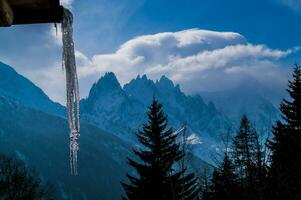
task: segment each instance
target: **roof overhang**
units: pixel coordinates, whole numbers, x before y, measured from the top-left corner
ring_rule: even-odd
[[[24,24],[47,23],[58,23],[62,21],[63,13],[63,8],[60,4],[59,0],[0,0],[0,26],[8,26],[18,24]]]

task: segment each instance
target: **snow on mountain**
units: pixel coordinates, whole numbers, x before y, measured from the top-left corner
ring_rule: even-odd
[[[203,132],[207,132],[214,136],[218,130],[220,130],[229,123],[229,120],[218,111],[212,103],[206,104],[204,102],[200,96],[188,96],[183,93],[178,85],[175,86],[171,80],[164,76],[159,80],[155,82],[149,79],[144,74],[142,77],[138,76],[122,88],[113,73],[108,73],[100,78],[98,82],[93,85],[89,94],[88,98],[82,100],[81,104],[82,108],[82,119],[103,128],[114,129],[115,127],[108,126],[108,124],[112,125],[113,122],[129,129],[135,130],[141,126],[145,119],[146,111],[154,96],[163,104],[165,112],[168,114],[169,120],[172,126],[181,127],[184,123],[199,133]],[[118,130],[128,134],[126,130]]]
[[[213,137],[217,136],[218,132],[222,130],[230,124],[230,120],[219,112],[211,102],[207,104],[203,101],[202,97],[198,95],[194,96],[185,95],[180,89],[180,85],[174,85],[172,81],[165,76],[162,76],[159,81],[154,82],[150,80],[144,75],[143,77],[138,77],[127,84],[124,87],[125,92],[132,98],[137,99],[143,104],[145,108],[149,106],[151,101],[154,95],[163,104],[165,112],[167,113],[170,122],[172,126],[177,127],[186,124],[195,132],[202,135],[206,133]]]
[[[81,101],[82,115],[82,120],[114,133],[123,139],[130,141],[134,144],[136,143],[134,133],[140,128],[146,119],[146,111],[154,96],[163,104],[165,112],[168,115],[169,125],[176,129],[180,128],[185,124],[187,127],[188,135],[194,133],[204,142],[195,144],[198,149],[208,149],[220,139],[219,135],[225,132],[225,129],[231,125],[231,121],[224,115],[217,110],[212,102],[207,104],[203,100],[200,96],[190,96],[183,93],[178,85],[175,86],[171,80],[164,76],[157,81],[149,80],[146,75],[138,76],[127,84],[122,89],[117,79],[113,73],[107,73],[94,84],[87,98]],[[208,160],[208,154],[201,154],[201,158]]]
[[[0,96],[6,96],[12,98],[16,101],[26,106],[48,113],[60,116],[65,116],[65,108],[59,104],[52,101],[49,98],[44,92],[30,81],[21,75],[16,72],[13,68],[1,62],[0,63]]]
[[[98,82],[93,85],[90,91],[88,98],[81,100],[81,119],[84,121],[113,132],[124,139],[129,140],[135,135],[133,134],[128,134],[133,132],[129,127],[136,126],[137,121],[141,121],[141,112],[144,113],[144,109],[142,104],[138,101],[130,99],[130,98],[122,88],[118,81],[113,73],[108,73],[101,78]]]

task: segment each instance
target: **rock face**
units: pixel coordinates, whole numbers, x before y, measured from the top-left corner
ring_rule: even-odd
[[[212,103],[206,104],[200,96],[188,96],[183,93],[178,85],[175,86],[171,80],[164,76],[159,80],[155,82],[147,78],[146,75],[139,76],[131,81],[122,88],[113,73],[108,73],[92,86],[89,97],[81,101],[82,113],[82,119],[97,126],[113,132],[118,133],[124,138],[131,137],[133,131],[137,130],[145,120],[147,108],[155,96],[163,105],[165,111],[169,118],[170,125],[178,129],[185,124],[192,130],[200,134],[204,132],[214,137],[215,133],[231,122],[227,118],[218,111]]]
[[[209,152],[214,149],[220,135],[225,132],[226,128],[231,126],[231,122],[227,117],[217,110],[212,102],[206,104],[199,95],[193,96],[185,95],[180,89],[179,85],[174,85],[172,81],[163,75],[158,81],[149,80],[146,75],[138,76],[127,84],[122,88],[113,73],[107,73],[96,82],[91,89],[89,96],[81,101],[81,112],[82,120],[89,123],[114,133],[124,140],[136,146],[137,142],[134,133],[140,128],[145,121],[147,108],[155,96],[163,105],[169,120],[169,125],[175,129],[179,129],[186,125],[187,129],[187,137],[193,135],[199,142],[193,144],[193,151],[200,152]],[[209,162],[210,156],[206,153],[202,153],[199,157]]]
[[[92,87],[89,94],[89,98],[81,100],[81,119],[84,121],[105,129],[113,131],[119,136],[126,140],[130,138],[134,135],[128,132],[130,127],[136,125],[137,121],[140,121],[141,112],[144,113],[144,109],[140,102],[131,99],[121,87],[118,81],[113,73],[108,73],[103,77],[96,83]],[[129,134],[129,137],[125,136]]]

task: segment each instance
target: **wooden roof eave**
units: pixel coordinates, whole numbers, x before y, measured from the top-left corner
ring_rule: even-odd
[[[62,21],[63,13],[63,8],[64,7],[60,6],[59,0],[0,0],[0,26],[7,26],[19,24],[24,24],[47,23],[58,23]]]

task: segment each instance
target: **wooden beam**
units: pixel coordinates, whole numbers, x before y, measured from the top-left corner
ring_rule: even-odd
[[[7,1],[10,5],[12,8],[12,9],[16,8],[17,9],[32,9],[30,10],[37,9],[49,9],[58,7],[60,5],[60,1],[58,0],[7,0]]]
[[[64,9],[60,4],[60,0],[0,0],[0,27],[20,24],[24,24],[47,23],[58,23],[62,22]]]
[[[11,26],[14,20],[14,14],[9,4],[6,0],[0,0],[0,26]]]
[[[55,9],[30,9],[26,10],[20,9],[20,10],[12,8],[14,9],[14,18],[13,25],[22,24],[27,24],[46,23],[59,23],[62,21],[63,15],[63,7],[59,7]]]

